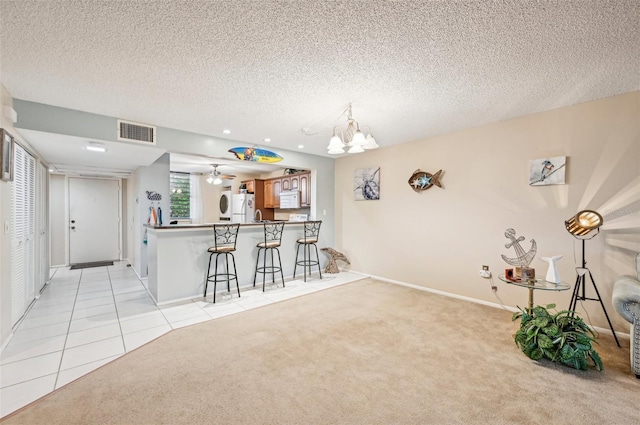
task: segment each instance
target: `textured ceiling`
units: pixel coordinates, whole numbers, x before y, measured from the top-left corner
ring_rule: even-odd
[[[1,81],[15,98],[97,113],[145,123],[219,136],[224,128],[232,129],[229,138],[248,143],[295,150],[303,143],[305,152],[325,155],[333,125],[345,123],[339,116],[351,101],[355,119],[369,127],[382,147],[640,89],[640,0],[516,1],[303,1],[0,1]]]

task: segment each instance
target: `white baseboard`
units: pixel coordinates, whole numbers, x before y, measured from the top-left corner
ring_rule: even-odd
[[[361,272],[352,270],[349,271],[378,280],[423,291],[437,294],[453,298],[485,305],[490,307],[504,309],[513,312],[520,311],[517,308],[500,304],[477,299],[434,289],[422,286],[386,278]],[[596,332],[613,336],[611,329],[591,326]],[[616,331],[616,336],[626,339],[630,339],[630,334]]]

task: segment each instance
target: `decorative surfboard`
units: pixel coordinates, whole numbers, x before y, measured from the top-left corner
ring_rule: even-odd
[[[271,151],[264,149],[253,147],[236,147],[227,151],[234,154],[238,160],[249,161],[265,163],[272,163],[281,161],[283,158],[279,155]]]
[[[442,185],[439,179],[440,179],[443,170],[440,170],[434,174],[433,174],[416,169],[408,181],[409,185],[411,186],[413,190],[419,193],[420,192],[428,189],[435,185],[442,188]]]

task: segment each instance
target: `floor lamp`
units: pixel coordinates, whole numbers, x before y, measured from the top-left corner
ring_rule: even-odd
[[[614,330],[590,270],[586,267],[585,252],[586,245],[585,241],[594,237],[599,233],[599,229],[603,222],[602,216],[597,212],[590,210],[583,210],[572,217],[565,222],[565,227],[570,234],[582,241],[582,258],[581,267],[576,267],[577,276],[569,308],[573,316],[578,300],[590,300],[599,301],[618,347],[620,346],[617,336]],[[585,290],[587,272],[598,298],[587,298]],[[586,237],[594,231],[596,232],[589,237]]]

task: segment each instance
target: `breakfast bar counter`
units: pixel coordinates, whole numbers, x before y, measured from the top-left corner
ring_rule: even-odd
[[[208,248],[213,245],[213,223],[209,224],[191,224],[160,226],[144,225],[147,229],[148,280],[146,285],[157,305],[203,296],[205,279],[209,258]],[[256,245],[264,240],[263,223],[247,223],[240,225],[236,247],[234,254],[240,288],[252,286],[258,249]],[[303,222],[285,222],[280,251],[285,279],[293,275],[296,252],[296,240],[303,236]],[[218,285],[218,292],[227,292],[226,285]],[[322,248],[322,230],[317,248]],[[325,262],[323,254],[319,253],[321,262]],[[269,283],[272,276],[266,275]],[[280,279],[275,279],[281,285]],[[259,274],[260,285],[262,279]],[[210,295],[213,291],[208,289]]]

